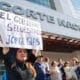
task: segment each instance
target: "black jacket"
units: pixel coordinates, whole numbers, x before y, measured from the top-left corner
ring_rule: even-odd
[[[32,75],[29,70],[28,70],[23,62],[20,62],[16,60],[15,62],[14,58],[15,59],[13,55],[12,54],[14,53],[10,53],[13,51],[9,51],[7,55],[4,56],[5,67],[6,67],[7,80],[32,80],[32,78],[33,80]]]

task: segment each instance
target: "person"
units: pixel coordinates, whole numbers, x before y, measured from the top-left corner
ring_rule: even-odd
[[[79,80],[80,80],[80,64],[79,62],[75,71],[78,79]]]
[[[34,66],[35,68],[37,73],[36,80],[45,80],[45,75],[44,71],[45,67],[43,65],[42,67],[43,57],[42,55],[38,55],[37,58],[36,63],[35,61]]]
[[[42,66],[44,66],[45,70],[44,68],[44,72],[46,76],[45,80],[50,80],[50,74],[49,61],[49,57],[45,57],[43,63],[42,61]]]
[[[66,74],[64,70],[65,66],[66,67],[65,63],[61,68],[59,68],[61,72],[62,76],[62,80],[66,80]]]
[[[65,65],[64,69],[66,76],[66,80],[77,80],[77,76],[75,72],[75,68],[71,66],[70,67],[70,63],[71,62],[67,61],[63,64]]]
[[[36,78],[36,72],[33,66],[28,62],[27,63],[28,57],[28,51],[24,49],[20,48],[14,49],[13,50],[9,48],[5,48],[5,46],[2,50],[2,52],[4,56],[4,62],[6,69],[6,79],[9,80],[33,80],[34,78],[35,76]],[[14,53],[13,57],[11,54],[12,53],[13,54]]]
[[[66,75],[64,69],[65,65],[64,67],[64,61],[60,58],[58,61],[58,66],[61,72],[62,76],[62,80],[66,80]]]
[[[58,62],[58,66],[61,71],[62,66],[63,68],[64,62],[62,59],[59,59]]]
[[[56,61],[52,61],[51,65],[52,67],[50,72],[51,76],[51,80],[62,80],[62,75],[57,65],[57,62]]]
[[[74,67],[78,64],[78,58],[74,57],[73,57],[71,61],[71,66]]]

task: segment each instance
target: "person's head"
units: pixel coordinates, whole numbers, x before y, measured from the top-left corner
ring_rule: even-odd
[[[39,51],[36,49],[32,49],[32,53],[35,54]]]
[[[58,61],[58,63],[63,65],[64,61],[60,58]]]
[[[46,58],[45,56],[44,61],[48,63],[49,62],[49,58],[47,56]]]
[[[27,61],[27,55],[28,57],[27,51],[24,49],[20,48],[16,50],[16,55],[15,55],[17,60],[21,62],[25,61],[26,59]]]
[[[70,66],[70,62],[68,61],[67,60],[64,64],[64,67],[66,67]]]
[[[32,49],[32,54],[33,54],[37,57],[39,55],[41,55],[41,51],[37,49]]]
[[[78,61],[79,60],[75,57],[73,58],[72,59],[72,64],[76,64]]]
[[[51,66],[53,67],[57,67],[57,62],[56,61],[52,61]]]
[[[43,56],[42,55],[38,55],[37,58],[37,62],[41,64],[43,60]]]

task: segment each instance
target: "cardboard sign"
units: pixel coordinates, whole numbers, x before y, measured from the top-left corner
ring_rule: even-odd
[[[41,32],[41,28],[40,23],[37,22],[24,17],[19,16],[12,13],[0,10],[0,47],[9,47],[22,48],[33,49],[37,49],[42,50],[43,48],[42,41]]]

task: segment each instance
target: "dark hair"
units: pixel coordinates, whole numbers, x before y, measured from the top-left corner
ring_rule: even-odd
[[[2,53],[2,47],[0,47],[0,60],[1,62],[4,58],[3,54]]]
[[[27,61],[32,63],[33,64],[35,62],[36,58],[34,54],[32,54],[32,49],[25,49],[27,53],[28,58]],[[17,57],[15,57],[18,49],[21,49],[19,48],[14,48],[14,52],[13,50],[14,54],[15,59]]]
[[[17,52],[20,48],[15,48],[14,50],[15,56]],[[28,53],[30,53],[30,51],[26,49],[23,49]]]
[[[67,63],[68,65],[69,63],[69,61],[65,61],[64,66],[65,68]]]
[[[56,63],[56,61],[52,61],[51,64],[51,66],[54,66],[52,65]]]
[[[32,63],[33,65],[34,63],[37,58],[32,52],[32,49],[26,49],[28,54],[28,60],[27,61]]]

